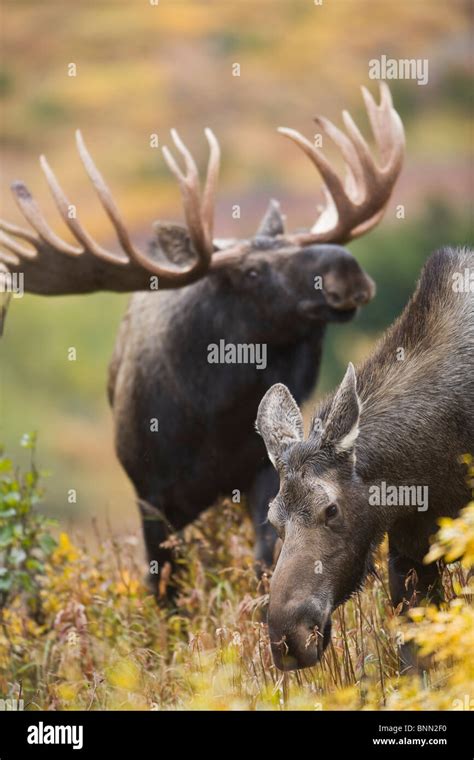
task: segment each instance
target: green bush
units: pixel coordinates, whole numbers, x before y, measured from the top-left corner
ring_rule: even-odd
[[[19,595],[22,595],[31,613],[37,617],[40,613],[39,579],[44,570],[44,564],[47,558],[56,547],[57,542],[50,532],[52,522],[39,513],[36,508],[41,501],[42,491],[39,484],[40,476],[35,464],[36,434],[25,434],[21,441],[21,446],[30,451],[30,463],[26,471],[22,473],[4,454],[3,448],[0,448],[0,609]]]

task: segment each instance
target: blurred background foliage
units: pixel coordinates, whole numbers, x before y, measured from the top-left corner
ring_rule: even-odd
[[[178,190],[165,169],[160,151],[149,147],[153,132],[166,144],[171,126],[178,129],[202,165],[207,158],[202,129],[210,125],[221,141],[223,160],[216,224],[217,236],[248,236],[254,231],[270,197],[279,198],[291,228],[310,225],[320,198],[320,181],[307,160],[274,131],[278,125],[292,126],[311,137],[314,115],[319,112],[340,123],[340,110],[347,107],[363,128],[368,129],[358,85],[377,86],[368,79],[368,60],[381,56],[429,59],[429,84],[423,87],[412,81],[391,82],[392,93],[407,130],[407,155],[404,170],[385,218],[378,230],[349,246],[377,283],[378,295],[354,323],[329,330],[318,396],[338,381],[348,360],[358,361],[366,355],[376,338],[400,311],[412,290],[424,260],[437,246],[469,243],[472,214],[472,99],[469,72],[469,1],[323,0],[321,7],[310,0],[229,0],[225,2],[150,0],[57,1],[3,0],[3,54],[0,71],[2,164],[1,216],[18,223],[20,216],[7,188],[10,180],[25,180],[48,217],[64,232],[37,164],[37,156],[44,151],[88,229],[105,244],[114,244],[111,230],[87,180],[74,147],[73,130],[80,127],[138,242],[148,239],[153,219],[181,219]],[[42,466],[52,472],[45,509],[67,525],[108,517],[115,531],[137,528],[132,490],[114,456],[111,418],[105,395],[106,368],[127,297],[110,294],[50,299],[30,296],[13,302],[0,348],[0,438],[16,458],[22,431],[39,430]],[[78,504],[68,504],[67,492],[71,487],[78,490]],[[406,220],[395,219],[396,204],[405,204]],[[241,220],[232,220],[232,205],[241,204]],[[67,351],[74,345],[78,360],[68,362]],[[77,66],[77,77],[67,76],[70,62]],[[231,75],[234,63],[240,63],[241,77]]]

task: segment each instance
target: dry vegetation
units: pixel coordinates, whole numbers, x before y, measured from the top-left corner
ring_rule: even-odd
[[[474,561],[474,501],[454,520],[444,519],[428,559],[434,561],[444,558],[452,564],[443,572],[448,601],[441,611],[431,606],[414,610],[412,623],[402,623],[395,615],[387,596],[384,546],[376,562],[377,576],[370,579],[364,590],[335,614],[333,641],[320,666],[297,673],[281,674],[272,664],[264,616],[266,583],[257,584],[252,568],[250,524],[241,507],[226,501],[208,512],[175,546],[180,566],[180,586],[175,609],[159,608],[143,587],[137,537],[105,538],[98,535],[98,550],[94,553],[62,532],[58,541],[44,540],[50,533],[34,506],[38,496],[38,475],[33,467],[21,477],[4,456],[1,463],[0,535],[2,563],[7,569],[0,579],[5,604],[0,619],[0,693],[25,700],[28,709],[251,709],[307,709],[472,709],[474,625],[472,586],[468,588],[467,571]],[[427,667],[422,678],[399,676],[396,644],[411,637],[419,645]],[[31,449],[34,444],[27,438],[24,444]],[[473,477],[472,459],[466,459]]]

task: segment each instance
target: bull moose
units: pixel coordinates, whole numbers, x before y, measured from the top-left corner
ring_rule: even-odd
[[[350,363],[340,387],[326,398],[317,410],[306,439],[303,434],[303,420],[297,404],[286,385],[276,383],[261,400],[256,422],[280,479],[280,491],[269,507],[268,518],[284,542],[271,582],[268,618],[274,660],[279,668],[287,670],[315,665],[330,640],[332,612],[359,588],[370,570],[374,551],[387,532],[389,541],[389,585],[393,604],[404,609],[428,595],[436,602],[442,592],[437,566],[422,564],[439,516],[454,516],[470,497],[460,456],[474,451],[474,298],[470,289],[455,286],[465,271],[474,271],[474,250],[445,248],[433,254],[426,263],[415,292],[401,316],[392,325],[367,361],[356,371]]]
[[[169,549],[162,546],[169,533],[182,529],[220,496],[236,490],[247,494],[257,536],[256,559],[262,565],[271,565],[276,534],[265,520],[268,501],[275,495],[279,483],[253,425],[259,402],[266,390],[277,381],[286,383],[299,403],[311,393],[317,379],[326,324],[350,320],[374,296],[374,283],[342,244],[368,232],[380,221],[401,168],[404,152],[404,131],[387,86],[382,84],[379,106],[363,87],[363,96],[380,157],[378,164],[349,113],[344,112],[345,133],[325,118],[316,119],[319,130],[341,150],[348,175],[343,183],[321,150],[293,129],[279,130],[300,147],[323,177],[326,202],[312,229],[286,234],[278,203],[272,201],[254,238],[243,240],[214,240],[213,210],[220,156],[218,142],[209,128],[205,132],[211,151],[202,193],[196,163],[174,129],[171,138],[184,161],[184,172],[166,146],[163,150],[165,160],[178,181],[182,194],[186,226],[157,222],[148,253],[134,246],[109,190],[78,132],[77,145],[83,164],[116,231],[122,253],[112,253],[95,242],[80,223],[45,157],[40,162],[59,212],[80,246],[65,243],[49,226],[23,182],[11,186],[19,207],[35,232],[0,222],[0,260],[12,274],[24,273],[25,291],[48,295],[99,291],[136,291],[121,324],[109,372],[108,392],[115,419],[117,455],[134,485],[142,515],[148,559],[162,568],[173,559]],[[264,346],[266,365],[210,363],[208,347],[224,340],[232,346]],[[156,589],[157,576],[149,578]]]

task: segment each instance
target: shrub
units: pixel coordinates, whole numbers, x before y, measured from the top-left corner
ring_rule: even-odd
[[[36,434],[24,434],[20,444],[30,452],[30,462],[28,470],[23,473],[16,469],[0,447],[0,609],[13,601],[18,595],[22,596],[30,611],[37,616],[41,615],[39,577],[44,574],[46,561],[56,546],[56,542],[50,531],[51,521],[46,519],[36,509],[42,498],[42,490],[39,483],[40,476],[35,463]]]

